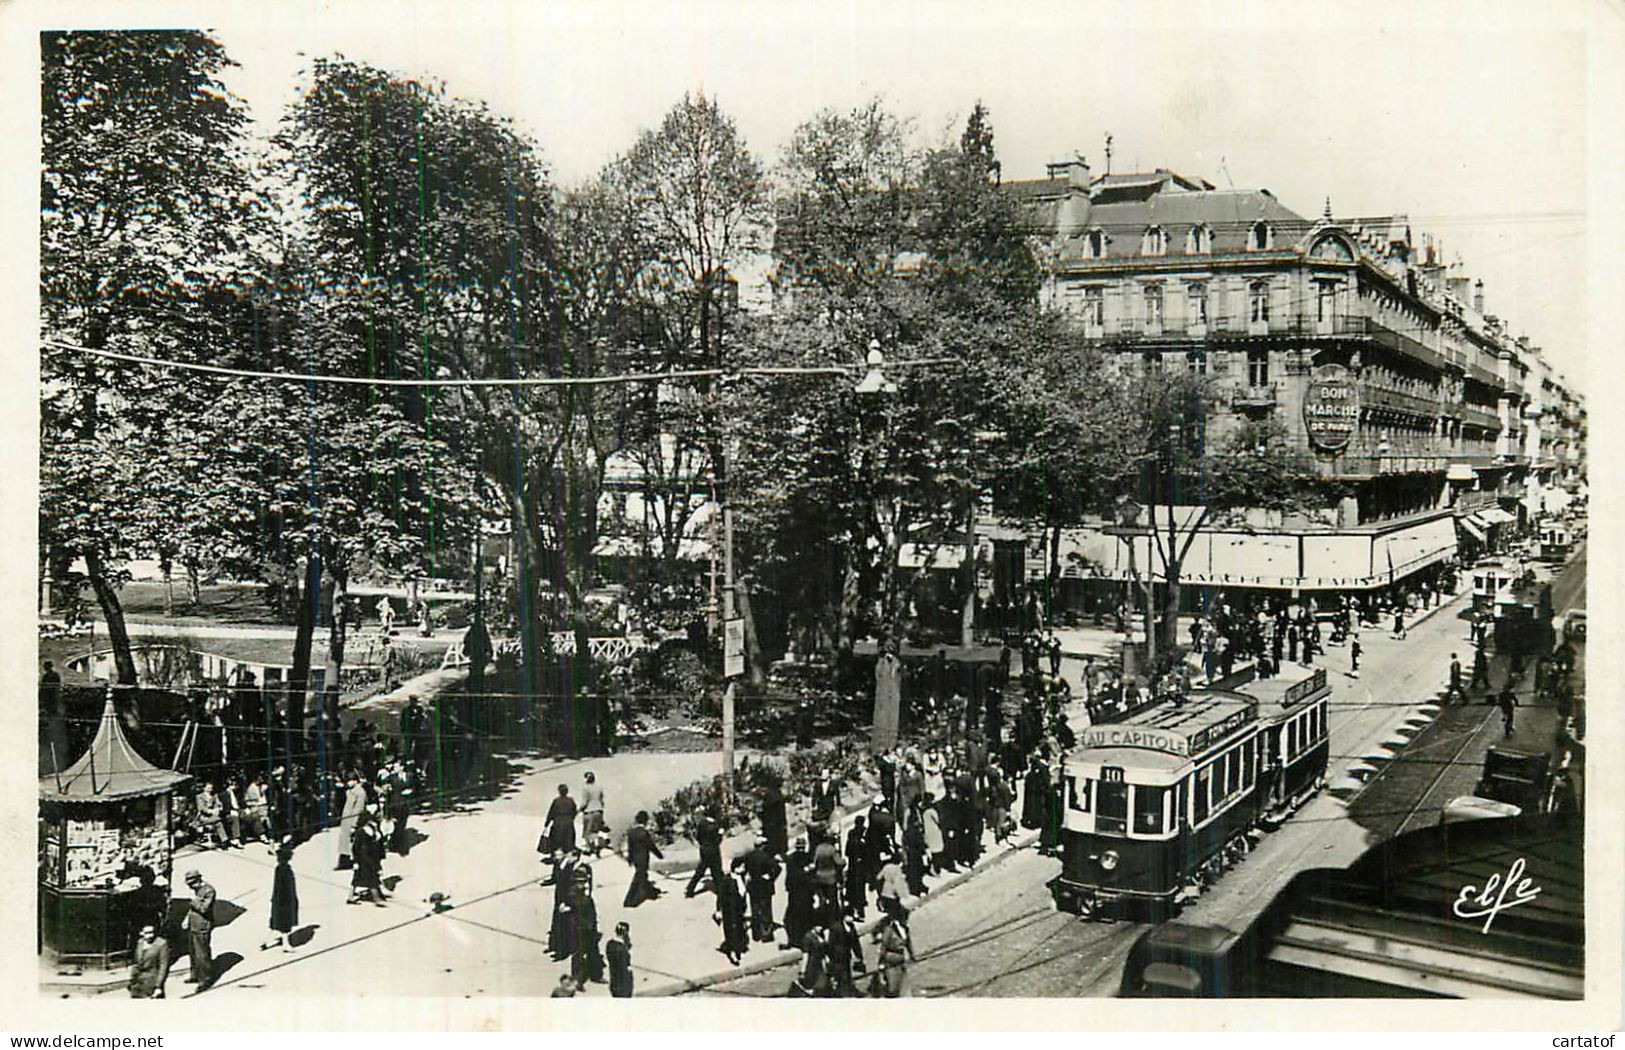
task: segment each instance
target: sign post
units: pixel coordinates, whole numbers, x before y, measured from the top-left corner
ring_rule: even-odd
[[[730,679],[742,676],[745,672],[745,641],[744,620],[740,618],[732,618],[724,622],[724,676]]]

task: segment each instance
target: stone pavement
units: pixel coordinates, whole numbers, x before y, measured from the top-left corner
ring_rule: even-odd
[[[390,899],[385,905],[348,904],[349,872],[334,871],[338,830],[329,829],[298,848],[293,861],[301,907],[297,953],[259,948],[266,936],[273,857],[262,844],[238,850],[183,850],[173,865],[177,883],[194,867],[217,889],[224,917],[212,941],[221,976],[210,997],[274,993],[308,995],[546,996],[568,967],[545,954],[554,889],[538,884],[548,871],[534,849],[546,807],[562,782],[577,790],[588,767],[606,788],[606,819],[617,841],[637,808],[649,808],[676,788],[717,771],[718,753],[659,754],[643,752],[582,760],[523,762],[528,768],[498,799],[412,820],[415,842],[407,856],[387,855],[383,871]],[[682,898],[692,861],[652,875],[666,896],[629,910],[621,905],[633,871],[623,858],[610,852],[593,861],[600,930],[607,936],[623,918],[631,924],[638,994],[674,993],[738,976],[719,950],[720,930],[712,920],[712,894]],[[41,983],[47,992],[77,994],[123,988],[118,974],[59,975],[42,964]],[[795,962],[800,953],[754,942],[743,963],[754,970]],[[168,985],[172,997],[190,994],[194,987],[182,983],[188,964],[180,959]],[[426,899],[434,892],[449,894],[452,909],[435,915]],[[743,845],[733,836],[725,844],[725,865]],[[983,858],[982,868],[1011,851],[1008,845]],[[607,996],[607,986],[590,985],[587,994]],[[690,848],[669,850],[674,860]],[[783,889],[774,902],[782,914]]]

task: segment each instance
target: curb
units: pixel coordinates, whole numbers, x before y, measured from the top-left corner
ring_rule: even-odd
[[[799,948],[777,949],[771,958],[734,967],[696,978],[671,981],[637,993],[640,997],[649,998],[678,996],[763,973],[801,961],[804,954]],[[931,892],[924,898],[912,897],[905,899],[905,904],[914,902],[913,910],[917,910],[934,899],[981,873],[991,869],[1037,841],[1040,833],[1033,830],[1011,840],[1012,847],[987,857],[968,870],[957,873],[938,885],[930,888]],[[860,937],[869,935],[880,923],[882,917],[878,915],[858,925]]]

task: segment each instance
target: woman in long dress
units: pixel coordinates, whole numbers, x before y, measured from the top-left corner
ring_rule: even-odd
[[[733,965],[738,965],[743,954],[749,950],[750,940],[746,918],[745,895],[736,875],[727,875],[717,883],[717,911],[715,919],[722,928],[723,939],[719,948]]]
[[[261,945],[262,951],[279,944],[285,952],[293,952],[295,948],[291,941],[291,933],[298,927],[299,913],[299,904],[295,879],[291,866],[293,847],[291,839],[284,839],[277,851],[270,907],[269,927],[277,935]]]

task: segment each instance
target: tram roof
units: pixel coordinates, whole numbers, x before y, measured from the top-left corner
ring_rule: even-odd
[[[1244,694],[1217,690],[1194,691],[1181,702],[1166,701],[1143,709],[1120,721],[1086,727],[1079,736],[1079,746],[1092,752],[1099,749],[1129,749],[1158,752],[1184,758],[1196,756],[1257,718],[1257,702]]]

